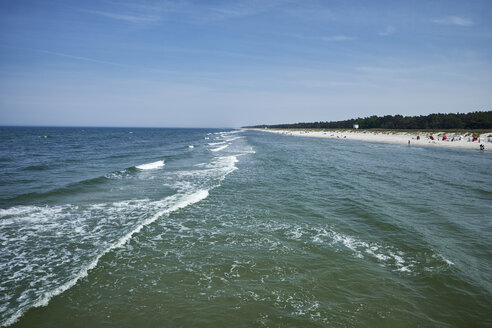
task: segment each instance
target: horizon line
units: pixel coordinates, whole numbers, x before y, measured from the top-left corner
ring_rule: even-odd
[[[13,125],[5,124],[0,124],[0,128],[8,127],[29,128],[29,127],[36,128],[121,128],[144,129],[201,129],[239,129],[242,127],[194,127],[178,126],[174,127],[162,126],[113,126],[95,125],[91,126],[77,125],[23,125],[11,124]]]

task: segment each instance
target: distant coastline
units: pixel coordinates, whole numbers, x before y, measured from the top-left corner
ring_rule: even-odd
[[[492,130],[488,131],[462,131],[458,130],[444,131],[433,131],[425,130],[419,131],[383,130],[367,130],[345,129],[293,129],[249,128],[247,129],[285,135],[305,137],[328,138],[388,143],[423,146],[455,148],[460,149],[481,150],[481,144],[484,150],[489,151],[492,149]]]
[[[374,115],[369,117],[352,119],[340,121],[312,122],[305,122],[284,124],[245,126],[244,128],[265,128],[288,129],[348,129],[352,128],[371,129],[411,130],[448,130],[452,129],[461,130],[474,130],[485,129],[492,130],[492,111],[477,111],[466,113],[436,113],[423,116],[412,116],[392,115],[378,116]]]

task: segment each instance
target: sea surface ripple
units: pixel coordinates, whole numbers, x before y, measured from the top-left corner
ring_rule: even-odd
[[[133,327],[137,326],[188,327],[367,327],[396,326],[491,327],[492,289],[492,203],[491,154],[475,151],[439,149],[330,139],[302,138],[251,131],[199,129],[0,128],[0,325],[13,327],[94,326]]]

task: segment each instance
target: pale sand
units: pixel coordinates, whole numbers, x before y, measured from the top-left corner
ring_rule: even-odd
[[[472,137],[468,135],[440,132],[431,135],[436,139],[432,140],[428,137],[432,134],[428,132],[414,132],[410,133],[406,132],[372,132],[361,130],[341,130],[319,131],[285,130],[279,129],[253,129],[253,130],[290,135],[306,137],[331,138],[349,140],[403,144],[407,145],[410,140],[410,146],[420,146],[443,147],[480,150],[480,144],[483,144],[486,151],[492,149],[492,137],[488,137],[491,133],[482,134],[479,138],[480,142],[476,141],[471,141]],[[448,139],[443,142],[442,138],[445,135]],[[417,140],[417,136],[420,136],[420,140]],[[454,138],[454,141],[450,141]]]

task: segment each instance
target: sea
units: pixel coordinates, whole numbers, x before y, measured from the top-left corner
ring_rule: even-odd
[[[303,138],[250,130],[228,129],[0,127],[0,327],[464,327],[492,327],[492,152],[363,142],[338,139]]]

